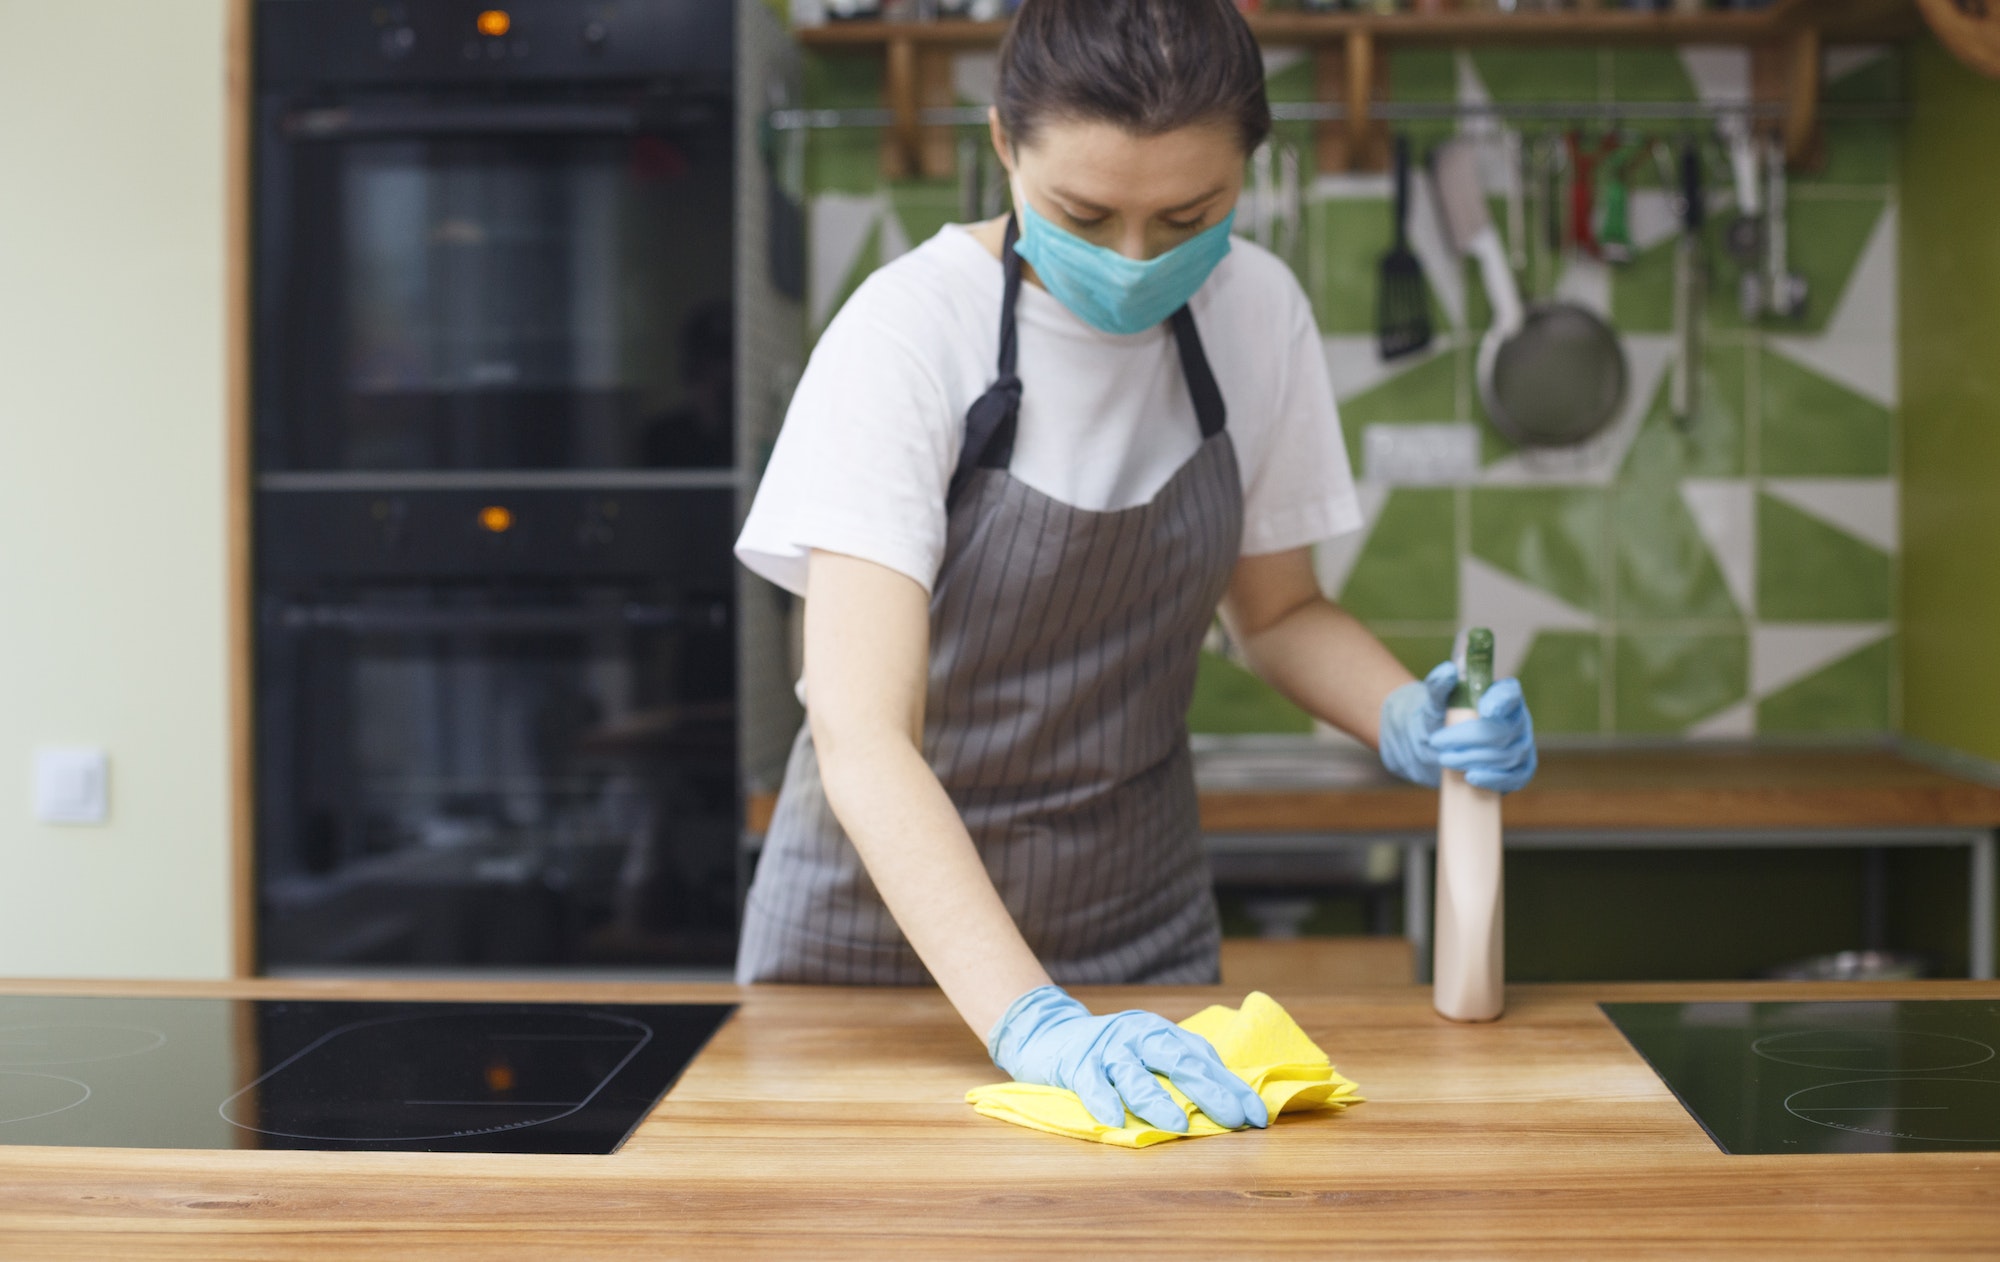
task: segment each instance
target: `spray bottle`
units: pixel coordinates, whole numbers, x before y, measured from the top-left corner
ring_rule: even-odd
[[[1498,792],[1471,787],[1459,771],[1445,770],[1442,777],[1436,864],[1436,927],[1434,937],[1434,1005],[1439,1014],[1454,1021],[1489,1021],[1501,1016],[1504,1001],[1501,801]],[[1479,697],[1493,683],[1493,635],[1487,628],[1473,628],[1468,635],[1464,669],[1447,711],[1446,725],[1475,719]]]

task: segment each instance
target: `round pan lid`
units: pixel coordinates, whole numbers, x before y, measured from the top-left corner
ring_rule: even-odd
[[[1510,337],[1490,338],[1482,350],[1480,380],[1481,398],[1494,425],[1511,440],[1527,447],[1569,446],[1586,441],[1612,423],[1624,401],[1627,388],[1627,366],[1620,340],[1607,323],[1588,309],[1571,303],[1539,303],[1528,309],[1522,328]]]

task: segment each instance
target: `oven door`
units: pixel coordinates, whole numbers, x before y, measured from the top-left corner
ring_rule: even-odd
[[[268,968],[365,965],[726,965],[735,946],[737,798],[733,631],[727,599],[688,597],[680,587],[641,580],[507,581],[322,583],[265,595],[260,610],[259,765],[262,964]]]
[[[735,117],[727,95],[514,84],[503,87],[381,87],[268,94],[259,102],[256,379],[259,466],[262,471],[685,468],[731,466]]]

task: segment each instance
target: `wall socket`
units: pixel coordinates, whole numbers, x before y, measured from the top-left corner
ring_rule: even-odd
[[[87,747],[38,748],[34,756],[34,799],[36,820],[47,824],[102,825],[108,819],[108,755],[103,749]]]

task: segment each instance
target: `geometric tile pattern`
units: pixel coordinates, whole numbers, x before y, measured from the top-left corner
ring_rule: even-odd
[[[1489,311],[1479,280],[1446,247],[1426,181],[1413,181],[1412,243],[1430,284],[1436,342],[1427,355],[1385,365],[1372,337],[1377,260],[1389,241],[1388,181],[1377,174],[1309,178],[1293,264],[1315,307],[1356,473],[1370,426],[1477,425],[1482,459],[1458,484],[1362,482],[1364,529],[1320,549],[1320,580],[1417,673],[1442,660],[1467,625],[1493,626],[1502,672],[1519,674],[1543,732],[1708,739],[1892,731],[1897,721],[1894,582],[1899,548],[1896,440],[1897,138],[1891,123],[1829,120],[1826,169],[1792,184],[1791,264],[1811,285],[1802,320],[1746,322],[1736,308],[1736,268],[1720,247],[1733,198],[1717,178],[1709,227],[1710,289],[1695,421],[1683,429],[1668,413],[1675,231],[1670,193],[1639,163],[1629,202],[1636,257],[1626,266],[1572,258],[1541,286],[1602,312],[1620,329],[1632,381],[1624,411],[1603,435],[1571,452],[1516,452],[1486,421],[1475,398],[1474,359]],[[1749,89],[1748,55],[1737,48],[1522,50],[1393,50],[1389,80],[1398,101],[1598,99],[1657,102],[1743,100]],[[881,182],[873,133],[814,133],[809,147],[810,323],[816,332],[866,274],[959,215],[954,181]],[[1308,720],[1234,663],[1211,655],[1200,675],[1193,727],[1216,732],[1302,732]],[[1885,49],[1833,49],[1826,60],[1828,98],[1888,100],[1900,95],[1901,55]],[[874,105],[880,69],[866,58],[808,57],[808,105]],[[1310,65],[1280,52],[1268,64],[1273,100],[1311,99]],[[1413,123],[1406,132],[1419,151],[1457,130],[1494,135],[1491,121]],[[991,88],[991,65],[968,55],[954,80],[962,100],[977,105]],[[1280,123],[1276,140],[1312,160],[1309,127]],[[1496,143],[1482,173],[1496,199],[1510,175]]]

